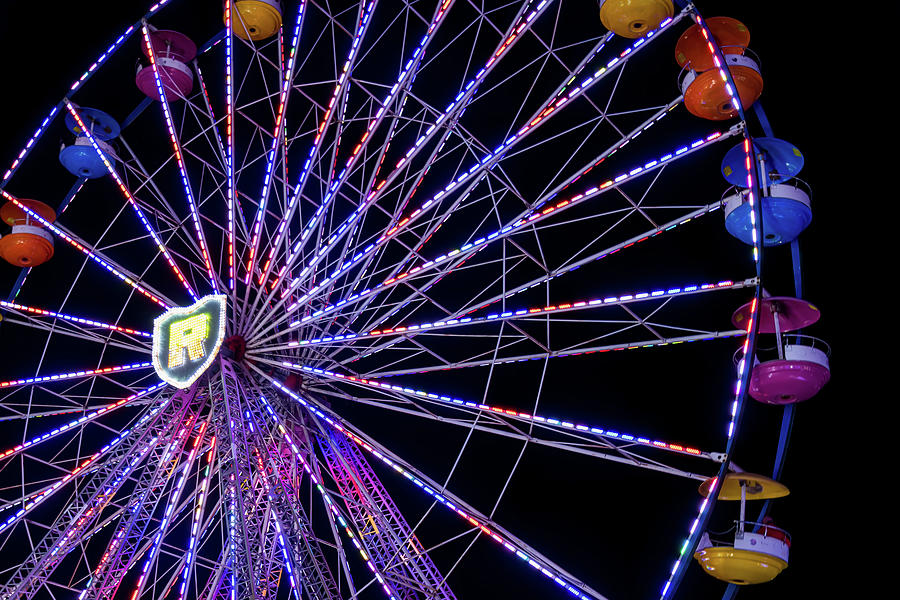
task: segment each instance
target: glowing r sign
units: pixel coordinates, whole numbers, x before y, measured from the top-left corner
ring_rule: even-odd
[[[185,354],[190,361],[199,360],[205,356],[203,344],[209,335],[210,314],[201,314],[178,321],[172,322],[169,326],[169,341],[168,364],[169,368],[179,367],[185,363]]]
[[[187,307],[175,307],[154,320],[152,360],[155,369],[163,380],[179,388],[187,388],[210,366],[218,351],[225,334],[226,295],[210,295]]]

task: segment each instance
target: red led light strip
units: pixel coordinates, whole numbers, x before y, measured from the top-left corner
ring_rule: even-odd
[[[158,235],[153,228],[140,207],[115,169],[99,146],[96,140],[72,103],[66,100],[67,109],[92,145],[106,167],[108,172],[113,179],[128,202],[135,211],[139,219],[176,276],[194,301],[198,300],[196,294]]]
[[[148,362],[100,368],[53,375],[23,379],[12,380],[0,382],[0,388],[4,388],[43,383],[55,381],[113,373],[143,368],[152,368],[152,363]]]
[[[210,283],[215,293],[219,292],[217,278],[213,269],[195,200],[191,188],[180,145],[177,138],[168,100],[160,76],[159,69],[147,26],[143,24],[142,33],[146,53],[149,58],[166,124],[172,146],[181,177],[197,239]]]
[[[77,240],[24,205],[18,199],[4,190],[0,190],[0,194],[46,228],[113,274],[140,293],[165,309],[169,309],[171,306],[133,280],[122,273],[108,262],[95,253],[90,247],[84,245]]]
[[[40,316],[44,316],[62,319],[94,327],[99,327],[124,333],[150,338],[153,333],[136,330],[115,325],[47,310],[45,309],[4,301],[0,301],[0,308],[25,312]]]

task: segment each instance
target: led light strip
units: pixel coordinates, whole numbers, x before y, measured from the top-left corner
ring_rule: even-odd
[[[153,437],[133,459],[111,484],[98,496],[95,505],[82,515],[76,522],[60,539],[54,546],[48,555],[53,556],[58,553],[77,530],[95,513],[99,513],[118,488],[122,481],[127,478],[136,466],[143,460],[146,455],[157,443],[158,437]],[[134,427],[140,426],[166,407],[175,396],[171,395],[158,406],[143,416]],[[120,438],[127,436],[129,432],[127,430],[121,434]],[[88,581],[88,586],[90,585],[91,577]],[[78,598],[83,598],[84,592]]]
[[[717,132],[683,147],[620,175],[582,193],[561,201],[554,205],[539,211],[535,211],[513,223],[429,261],[408,271],[388,279],[382,283],[351,296],[344,300],[313,312],[298,322],[302,324],[334,311],[345,304],[350,303],[386,288],[422,271],[441,264],[461,255],[478,251],[481,246],[501,237],[505,237],[538,221],[559,210],[577,205],[625,182],[629,181],[663,165],[676,158],[696,150],[718,140],[731,136]],[[287,310],[291,311],[371,252],[381,242],[375,242],[360,252],[330,275],[322,280],[290,305]]]
[[[229,595],[232,600],[236,600],[237,585],[236,578],[236,526],[236,504],[235,481],[234,474],[231,473],[227,487],[229,498],[229,503],[230,509],[228,519],[228,548],[229,560],[231,565],[230,582],[230,591]]]
[[[369,375],[373,379],[377,379],[391,377],[399,375],[407,375],[464,368],[481,367],[488,367],[492,365],[541,360],[548,358],[558,358],[618,351],[652,348],[733,337],[745,334],[743,330],[730,330],[723,332],[717,332],[642,341],[601,346],[581,347],[572,350],[554,351],[547,353],[537,353],[525,355],[519,355],[502,359],[485,359],[460,363],[443,364],[435,366],[412,369],[381,372]],[[370,356],[380,350],[359,357]]]
[[[674,592],[683,576],[685,566],[682,562],[688,549],[696,544],[691,542],[695,535],[699,535],[698,526],[707,520],[707,511],[718,492],[718,476],[712,482],[707,496],[702,502],[689,530],[688,536],[680,548],[679,554],[661,591],[660,597],[665,599],[670,590]],[[745,131],[744,138],[745,165],[747,172],[747,184],[752,232],[753,257],[757,272],[757,277],[761,277],[760,249],[754,190],[752,149],[749,135]],[[724,82],[732,103],[736,107],[741,118],[744,118],[742,101],[729,82],[730,74],[726,72],[719,57],[719,50],[706,24],[698,14],[694,13],[693,18],[700,29],[719,75]],[[741,411],[744,394],[743,388],[746,364],[743,357],[739,363],[734,400],[732,404],[727,432],[726,459],[720,470],[720,474],[724,472],[732,452],[737,419]],[[759,295],[761,283],[757,286],[757,294],[751,304],[743,349],[744,358],[750,351],[751,340],[755,343],[754,337]],[[673,582],[677,583],[673,589]]]
[[[152,367],[152,363],[147,362],[133,364],[101,368],[40,377],[5,381],[0,382],[0,388],[4,388],[20,386],[81,377],[100,375],[136,369]]]
[[[309,272],[337,241],[342,234],[376,201],[382,188],[395,177],[399,170],[425,142],[438,127],[442,127],[465,99],[470,97],[476,88],[491,71],[492,65],[509,49],[524,27],[536,18],[548,4],[550,0],[544,0],[527,16],[521,19],[519,24],[501,46],[466,85],[440,116],[417,140],[395,167],[393,173],[375,185],[364,200],[329,238],[327,242],[313,257],[287,289],[282,292],[282,298],[295,289],[304,275]],[[284,266],[280,270],[272,287],[277,286],[288,266],[293,263],[307,237],[312,231],[312,227],[307,227],[288,258]],[[342,178],[337,179],[333,190],[329,190],[324,199],[323,203],[316,212],[310,225],[314,225],[326,203],[333,195]],[[355,152],[359,150],[369,131],[367,131]],[[390,91],[394,94],[399,82]],[[342,177],[347,167],[340,173]]]
[[[103,406],[79,418],[54,429],[49,432],[40,435],[6,450],[0,453],[0,460],[15,455],[29,448],[63,433],[71,429],[117,409],[133,400],[147,395],[157,390],[166,385],[164,381],[160,383],[128,397]]]
[[[89,247],[84,245],[55,225],[51,223],[19,201],[20,200],[4,190],[0,189],[0,194],[46,228],[113,274],[140,293],[160,306],[166,309],[171,308],[168,304],[136,282],[122,273],[110,263],[99,256]]]
[[[306,0],[301,0],[298,7],[296,22],[293,32],[291,47],[286,68],[284,68],[284,60],[282,51],[282,66],[284,74],[280,94],[278,111],[276,117],[272,144],[268,154],[264,179],[259,198],[259,204],[252,231],[252,238],[244,283],[248,285],[253,272],[254,261],[258,246],[262,222],[269,194],[275,159],[279,141],[282,137],[282,127],[285,116],[285,108],[293,72],[302,23],[306,5]],[[279,31],[282,42],[283,48],[283,33]],[[286,154],[283,160],[287,160]]]
[[[334,419],[306,401],[274,379],[265,376],[273,385],[288,395],[314,414],[324,420],[339,432],[409,480],[424,492],[481,531],[511,553],[576,597],[580,600],[592,600],[597,597],[587,595],[565,578],[563,574],[552,568],[517,544],[494,531],[488,524],[484,523],[439,492],[403,465],[388,457],[339,423]]]
[[[12,302],[0,301],[0,308],[34,314],[40,316],[44,316],[62,319],[85,325],[107,329],[119,332],[151,338],[153,333],[140,331],[111,324],[105,323],[39,308],[18,304]]]
[[[666,116],[683,101],[680,97],[665,106],[654,116],[650,118],[601,154],[598,159],[569,178],[563,185],[535,203],[528,211],[537,210],[564,191],[619,150]],[[389,311],[375,323],[379,325],[408,305],[412,297]],[[560,89],[556,97],[563,95],[581,71],[580,68]],[[449,210],[432,229],[435,233],[453,214],[453,210]],[[589,60],[602,50],[606,43],[604,39],[584,61],[585,67]],[[430,234],[415,246],[414,253],[420,253],[431,238]],[[441,276],[424,286],[421,291],[425,292],[442,280],[445,276]],[[395,267],[398,271],[403,268],[408,261],[413,260],[414,256],[412,252],[404,263]],[[456,203],[461,204],[470,196],[471,190]],[[548,278],[547,281],[567,272],[564,271]],[[473,309],[462,314],[468,314],[478,309]],[[479,308],[485,308],[492,303],[488,303]],[[482,176],[488,174],[483,171]],[[417,184],[422,182],[421,178]]]
[[[139,219],[176,276],[195,302],[197,297],[194,291],[158,235],[153,228],[142,210],[113,166],[80,116],[72,103],[67,100],[66,105],[69,112],[83,132],[106,167],[108,172],[115,182],[126,199],[135,211]]]
[[[565,420],[542,416],[475,402],[467,401],[449,396],[436,394],[417,389],[388,383],[376,380],[346,375],[323,369],[311,367],[282,360],[281,365],[290,369],[300,370],[320,376],[346,381],[351,383],[427,399],[458,407],[465,407],[499,414],[503,416],[554,427],[594,434],[601,437],[625,441],[650,447],[673,451],[684,454],[709,458],[710,454],[692,447],[650,439],[645,437],[570,422]]]
[[[133,430],[141,425],[165,406],[170,401],[171,397],[164,401],[161,405],[146,415],[131,429],[127,429],[67,474],[60,480],[36,496],[22,508],[2,523],[0,523],[0,533],[24,516],[65,484],[87,469],[128,436]]]
[[[608,71],[654,36],[676,21],[669,18],[661,24],[659,30],[651,32],[636,42],[607,64],[583,81],[568,94],[557,101],[553,101],[535,118],[497,147],[492,153],[488,154],[414,211],[380,236],[376,241],[338,269],[327,281],[335,277],[382,245],[408,224],[416,219],[442,197],[459,187],[485,165],[494,161],[505,153],[512,145],[540,123],[580,95]],[[337,240],[339,235],[355,221],[369,205],[375,202],[381,190],[392,176],[375,185],[365,200],[344,222],[300,274],[283,293],[282,297],[293,291],[300,283],[304,274],[309,271],[315,263]],[[405,158],[398,163],[397,169],[405,163]],[[313,289],[321,288],[321,283]]]
[[[154,437],[149,440],[147,445],[139,451],[133,459],[111,484],[98,496],[94,506],[87,510],[65,534],[55,544],[49,555],[52,556],[60,552],[68,541],[89,518],[95,514],[99,514],[122,482],[130,475],[135,467],[141,462],[156,443],[158,438]]]
[[[205,508],[207,494],[212,466],[215,454],[216,437],[212,436],[209,449],[206,455],[206,465],[201,483],[199,488],[199,492],[193,516],[189,543],[184,567],[181,573],[181,583],[179,589],[179,593],[178,600],[184,600],[187,585],[191,567],[194,561],[195,547],[201,518]]]
[[[278,539],[282,554],[285,566],[288,572],[288,577],[291,588],[296,600],[300,600],[299,585],[295,580],[295,576],[287,550],[279,521],[278,515],[273,508],[274,517],[272,521],[276,528]],[[258,449],[254,445],[253,449],[261,479],[270,503],[274,505],[274,497],[266,475],[267,469],[264,464]],[[254,430],[252,418],[249,410],[245,410],[245,415],[246,421],[252,434]]]
[[[277,286],[288,265],[294,261],[302,246],[315,228],[330,202],[334,197],[345,176],[353,166],[360,155],[365,143],[372,134],[377,126],[381,123],[389,105],[394,102],[401,89],[401,85],[410,75],[411,70],[418,65],[427,44],[447,13],[449,6],[453,0],[444,0],[431,22],[426,33],[422,38],[405,65],[398,78],[379,107],[374,116],[370,120],[366,130],[352,151],[340,173],[337,177],[332,177],[328,187],[328,191],[323,198],[322,202],[301,234],[286,262],[285,266],[278,273],[272,287]],[[281,240],[279,235],[279,242],[270,249],[266,267],[260,281],[262,283],[270,267],[272,258]],[[453,105],[446,110],[451,111]],[[436,128],[432,126],[430,133]]]
[[[233,82],[233,43],[232,0],[225,0],[225,11],[226,39],[225,56],[226,128],[226,140],[227,148],[226,161],[227,197],[228,224],[227,222],[229,277],[229,290],[235,290],[235,205],[234,156],[234,129]]]
[[[62,215],[83,187],[88,178],[81,177],[71,188],[60,204],[57,210],[57,219]],[[12,301],[17,298],[26,281],[33,267],[21,267],[19,278],[13,285],[12,289],[7,297],[7,301]],[[1,188],[3,183],[0,183]]]
[[[301,194],[311,170],[314,156],[318,151],[323,138],[324,129],[329,122],[337,99],[349,78],[349,71],[359,49],[361,40],[367,29],[373,11],[378,0],[369,0],[361,18],[348,55],[346,59],[326,110],[321,120],[306,160],[302,169],[293,195],[284,216],[279,225],[276,235],[276,242],[271,246],[264,273],[268,273],[274,253],[280,245],[287,230],[286,226],[300,199]],[[317,210],[312,219],[314,223],[325,207],[326,198]],[[278,274],[279,280],[287,266],[287,265]]]
[[[79,600],[84,599],[91,588],[94,582],[95,577],[100,573],[110,559],[118,549],[123,539],[127,533],[127,522],[122,524],[109,543],[97,566],[93,571],[86,584],[85,587],[79,595]],[[161,465],[169,461],[173,449],[180,444],[183,438],[193,427],[195,416],[191,415],[183,426],[168,443],[158,464]],[[145,496],[132,505],[129,518],[139,510],[145,498]]]
[[[161,80],[154,50],[149,35],[149,31],[145,23],[141,28],[146,52],[149,58],[166,124],[188,203],[198,242],[211,286],[215,293],[219,291],[217,279],[213,269],[195,200],[191,188],[180,145],[177,138],[168,100]]]
[[[649,300],[688,295],[719,289],[737,289],[756,284],[754,279],[736,282],[728,280],[715,283],[708,283],[614,296],[562,303],[556,305],[532,307],[505,311],[501,313],[494,313],[481,317],[466,317],[446,319],[430,322],[398,327],[372,330],[357,334],[351,333],[341,335],[301,340],[288,343],[288,347],[325,344],[335,341],[342,341],[406,334],[418,331],[436,330],[461,326],[478,324],[495,321],[509,320],[521,317],[527,318],[552,313],[568,312],[601,306],[620,305]],[[291,322],[290,327],[298,327],[301,321]]]
[[[193,516],[190,536],[185,565],[182,570],[180,578],[181,582],[179,589],[179,593],[178,600],[184,600],[191,567],[193,565],[196,545],[200,522],[205,509],[208,488],[215,455],[216,438],[214,434],[211,439],[209,449],[206,455],[206,465],[201,482]]]
[[[93,63],[79,78],[72,83],[69,89],[69,95],[75,92],[130,36],[136,28],[136,24],[127,28]],[[5,185],[8,179],[14,174],[18,167],[30,151],[33,146],[42,135],[48,125],[62,106],[61,102],[53,107],[48,115],[42,122],[9,168],[0,180],[0,188]],[[152,15],[167,4],[169,0],[161,0],[150,7],[150,9],[145,18]]]
[[[163,516],[153,540],[148,554],[143,564],[138,580],[135,584],[130,600],[136,600],[148,574],[150,566],[157,556],[162,541],[163,535],[167,528],[172,516],[172,512],[184,489],[190,467],[196,457],[200,444],[206,430],[207,422],[203,422],[197,433],[181,474],[172,491]]]
[[[218,128],[216,124],[216,120],[211,103],[209,94],[199,65],[196,60],[192,63],[198,76],[198,80],[203,95],[204,103],[210,119],[210,130],[212,130],[221,153],[223,164],[226,162],[225,151]]]
[[[301,464],[322,497],[329,511],[325,511],[333,521],[335,518],[358,551],[368,567],[375,577],[390,600],[397,600],[397,596],[393,592],[364,549],[351,529],[349,524],[340,513],[317,476],[304,457],[278,416],[264,397],[260,396],[266,412],[274,422],[290,448],[294,456]]]

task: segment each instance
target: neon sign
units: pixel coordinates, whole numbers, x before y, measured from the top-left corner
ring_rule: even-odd
[[[178,388],[183,389],[189,387],[211,364],[217,354],[224,337],[226,312],[226,295],[207,295],[188,307],[174,307],[154,320],[152,361],[154,368],[162,380]]]

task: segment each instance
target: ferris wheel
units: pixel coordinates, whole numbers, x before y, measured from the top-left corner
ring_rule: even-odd
[[[799,179],[803,153],[772,133],[758,104],[764,73],[744,23],[663,0],[591,2],[335,1],[226,0],[201,6],[168,0],[153,5],[70,85],[2,175],[0,256],[15,268],[1,307],[0,338],[9,352],[0,381],[0,598],[349,598],[440,599],[487,595],[592,599],[675,595],[686,574],[700,586],[729,586],[770,581],[787,567],[790,536],[770,521],[746,515],[747,500],[780,498],[788,493],[777,477],[742,472],[735,453],[748,400],[788,407],[812,397],[830,379],[827,344],[804,333],[820,313],[800,295],[771,295],[761,286],[764,248],[793,243],[812,220],[811,189]],[[740,502],[740,516],[724,542],[707,533],[716,499]]]

